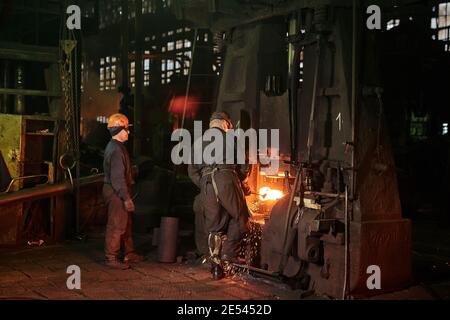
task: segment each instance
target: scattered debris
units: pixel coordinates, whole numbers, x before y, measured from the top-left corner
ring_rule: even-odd
[[[45,243],[44,242],[41,238],[40,240],[36,241],[29,241],[27,242],[29,246],[40,246]]]

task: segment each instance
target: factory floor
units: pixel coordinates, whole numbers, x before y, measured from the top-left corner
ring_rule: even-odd
[[[16,248],[0,248],[0,299],[43,299],[70,300],[74,299],[95,300],[116,300],[135,299],[158,300],[291,300],[304,298],[311,299],[323,299],[325,297],[303,296],[301,292],[275,280],[243,274],[217,281],[211,279],[208,267],[193,257],[187,259],[179,257],[178,262],[169,264],[157,262],[157,249],[151,245],[151,237],[147,234],[138,234],[135,238],[136,248],[147,256],[147,260],[127,270],[114,270],[103,265],[103,235],[99,234],[84,241],[71,241],[66,243]],[[374,297],[373,299],[450,299],[450,281],[432,281],[425,284],[420,282],[406,290]],[[81,290],[68,290],[66,283],[69,274],[66,273],[68,265],[78,265],[81,270]],[[426,263],[425,259],[434,258],[421,256],[420,263]]]
[[[35,247],[8,249],[0,249],[0,299],[88,299],[103,300],[107,299],[186,300],[207,300],[211,299],[224,300],[257,299],[298,299],[299,295],[298,291],[291,290],[286,285],[264,279],[258,279],[246,274],[224,279],[217,281],[212,280],[207,266],[196,259],[188,260],[184,259],[175,263],[157,263],[157,249],[146,244],[151,244],[151,238],[144,236],[139,236],[135,239],[139,251],[146,252],[147,260],[127,270],[114,270],[103,265],[103,239],[100,237],[82,242],[73,242],[62,244]],[[81,290],[69,290],[65,284],[69,276],[66,272],[68,265],[78,265],[81,270]]]

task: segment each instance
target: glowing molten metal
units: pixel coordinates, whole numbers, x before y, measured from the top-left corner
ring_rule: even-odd
[[[264,201],[273,200],[277,200],[283,197],[284,196],[282,192],[278,190],[272,189],[269,187],[261,187],[259,191],[259,195],[260,199]]]

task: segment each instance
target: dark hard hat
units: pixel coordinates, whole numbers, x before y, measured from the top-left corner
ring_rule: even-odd
[[[218,119],[227,121],[231,126],[232,124],[232,122],[230,117],[226,112],[222,111],[217,111],[212,114],[210,118],[210,121]]]

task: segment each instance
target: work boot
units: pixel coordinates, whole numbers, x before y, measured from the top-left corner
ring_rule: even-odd
[[[105,261],[105,265],[109,267],[114,269],[125,270],[129,268],[129,265],[126,264],[117,259],[113,259],[115,260],[107,260]]]
[[[213,263],[211,269],[212,278],[215,280],[219,280],[223,278],[224,278],[224,272],[222,267],[218,264]]]
[[[133,252],[128,254],[124,257],[124,262],[129,264],[138,263],[144,261],[144,257]]]

